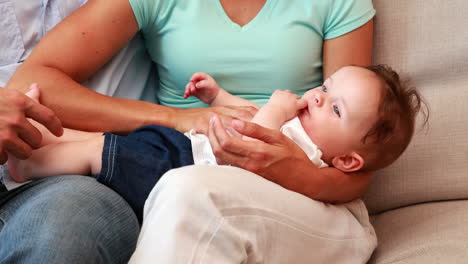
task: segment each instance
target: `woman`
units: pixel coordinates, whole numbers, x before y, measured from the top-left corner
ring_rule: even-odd
[[[289,89],[299,95],[316,86],[337,69],[348,64],[365,65],[370,64],[372,40],[372,19],[374,11],[370,0],[313,1],[255,0],[188,1],[94,0],[86,4],[61,23],[42,40],[26,62],[17,71],[7,86],[24,92],[32,82],[38,82],[42,88],[41,102],[55,111],[65,126],[83,130],[125,132],[146,124],[158,124],[184,131],[194,128],[201,132],[209,133],[210,140],[220,161],[250,170],[290,190],[324,201],[348,201],[360,196],[367,185],[370,175],[345,175],[333,169],[318,170],[307,158],[302,151],[289,140],[277,133],[248,123],[234,123],[234,128],[241,133],[264,141],[252,145],[227,135],[222,124],[230,126],[232,118],[249,119],[253,109],[221,108],[195,108],[204,106],[195,100],[184,101],[180,95],[190,75],[197,71],[204,71],[212,74],[230,92],[261,104],[276,89]],[[213,187],[206,182],[225,186],[226,175],[237,175],[247,181],[244,173],[232,168],[208,168],[188,167],[173,173],[154,189],[147,214],[165,214],[163,208],[176,208],[181,198],[183,210],[164,217],[148,217],[161,222],[144,224],[140,245],[144,252],[148,226],[160,225],[173,240],[173,247],[165,248],[165,255],[159,263],[186,263],[185,254],[179,254],[175,250],[181,242],[189,259],[197,259],[199,252],[193,234],[185,233],[178,238],[179,228],[170,229],[171,222],[178,224],[187,219],[184,214],[190,210],[192,197],[202,197],[206,190]],[[138,31],[142,32],[151,57],[156,62],[160,79],[157,95],[161,105],[132,100],[107,97],[88,90],[79,84],[87,79],[132,38]],[[264,251],[256,247],[248,249],[243,243],[229,254],[214,254],[219,248],[201,248],[213,259],[201,258],[202,262],[220,262],[223,257],[227,263],[241,262]],[[232,235],[222,236],[223,240],[239,237],[239,231],[249,231],[248,225],[232,225]],[[236,202],[231,194],[241,191],[234,185],[223,192],[230,202]],[[318,182],[313,186],[303,184],[305,177],[314,177]],[[166,206],[156,206],[172,195],[177,198]],[[178,193],[172,192],[180,182],[190,182],[187,188],[178,188]],[[267,186],[271,183],[258,178],[253,186]],[[199,221],[192,221],[193,230],[203,229]],[[140,260],[142,250],[137,250],[134,261]],[[292,219],[302,218],[294,211],[290,211]],[[276,194],[280,197],[290,196],[281,190]],[[268,212],[274,205],[262,204]],[[192,193],[197,188],[202,188],[200,193]],[[299,237],[286,240],[302,241]],[[212,243],[218,246],[227,245],[223,243]],[[195,236],[208,234],[196,232]],[[248,176],[249,185],[253,178]]]

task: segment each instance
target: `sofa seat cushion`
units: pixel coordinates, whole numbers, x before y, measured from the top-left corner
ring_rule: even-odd
[[[468,217],[468,200],[459,200],[455,201],[435,202],[410,206],[389,211],[373,216],[372,220],[378,239],[378,246],[369,263],[371,264],[422,263],[428,264],[435,263],[467,263],[468,257]]]

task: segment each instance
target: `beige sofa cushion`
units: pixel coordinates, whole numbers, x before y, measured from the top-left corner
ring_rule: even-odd
[[[379,241],[379,245],[368,264],[373,264],[377,263],[382,264],[396,263],[400,264],[407,263],[409,264],[420,263],[428,264],[433,263],[468,263],[468,245],[467,241],[468,233],[468,201],[451,201],[416,205],[386,212],[372,219],[377,235]]]
[[[441,1],[435,0],[374,0],[374,5],[377,10],[375,24],[374,63],[386,63],[405,74],[402,76],[410,76],[415,86],[419,88],[427,100],[431,110],[428,130],[418,132],[405,154],[392,166],[376,174],[364,199],[371,214],[406,205],[429,201],[468,198],[468,14],[468,1],[464,0]]]

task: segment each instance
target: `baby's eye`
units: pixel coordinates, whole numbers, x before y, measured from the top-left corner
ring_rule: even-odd
[[[326,93],[327,91],[328,93],[328,90],[326,86],[324,85],[322,85],[322,91]]]
[[[333,105],[333,110],[335,114],[339,117],[341,117],[341,115],[339,109],[336,105]]]

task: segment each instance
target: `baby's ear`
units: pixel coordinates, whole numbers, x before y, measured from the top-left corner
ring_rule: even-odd
[[[352,172],[360,170],[364,165],[364,160],[361,155],[355,152],[352,152],[347,154],[339,156],[335,156],[332,160],[332,163],[334,167],[344,172]]]

